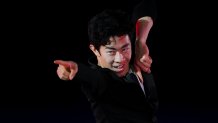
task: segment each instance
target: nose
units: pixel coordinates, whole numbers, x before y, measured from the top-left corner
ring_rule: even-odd
[[[118,63],[122,62],[124,58],[122,53],[118,52],[116,52],[114,60],[114,62],[118,62]]]

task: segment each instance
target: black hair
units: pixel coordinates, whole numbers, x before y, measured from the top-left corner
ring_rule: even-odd
[[[109,38],[112,36],[121,36],[127,34],[130,36],[130,35],[133,30],[133,24],[132,24],[130,16],[128,14],[121,10],[104,10],[104,11],[98,14],[91,19],[88,24],[88,32],[90,43],[90,44],[94,45],[97,50],[99,50],[100,46],[103,45],[103,46],[109,43],[110,43]]]

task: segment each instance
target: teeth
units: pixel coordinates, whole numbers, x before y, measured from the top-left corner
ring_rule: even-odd
[[[115,68],[119,68],[118,69],[123,67],[123,65],[119,65],[121,66],[114,66]]]

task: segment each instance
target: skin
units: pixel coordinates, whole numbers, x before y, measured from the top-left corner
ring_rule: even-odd
[[[152,60],[150,56],[149,55],[149,50],[147,45],[146,44],[147,38],[149,34],[150,30],[151,29],[153,25],[153,21],[151,17],[146,16],[139,19],[136,24],[136,37],[135,46],[136,52],[135,50],[136,56],[134,64],[136,71],[136,72],[140,72],[141,69],[143,71],[149,73],[151,72],[150,68],[152,63]]]
[[[102,67],[103,68],[107,68],[113,71],[120,77],[125,76],[126,74],[129,70],[129,64],[131,57],[132,50],[131,49],[131,43],[128,35],[122,35],[124,36],[116,37],[118,36],[110,37],[110,43],[104,46],[100,46],[99,52],[93,45],[90,45],[90,48],[96,56],[98,61],[98,65]]]

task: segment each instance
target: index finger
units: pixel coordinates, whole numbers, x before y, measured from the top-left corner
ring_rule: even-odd
[[[59,60],[55,60],[54,62],[55,64],[62,65],[66,67],[69,67],[70,65],[67,61]]]

